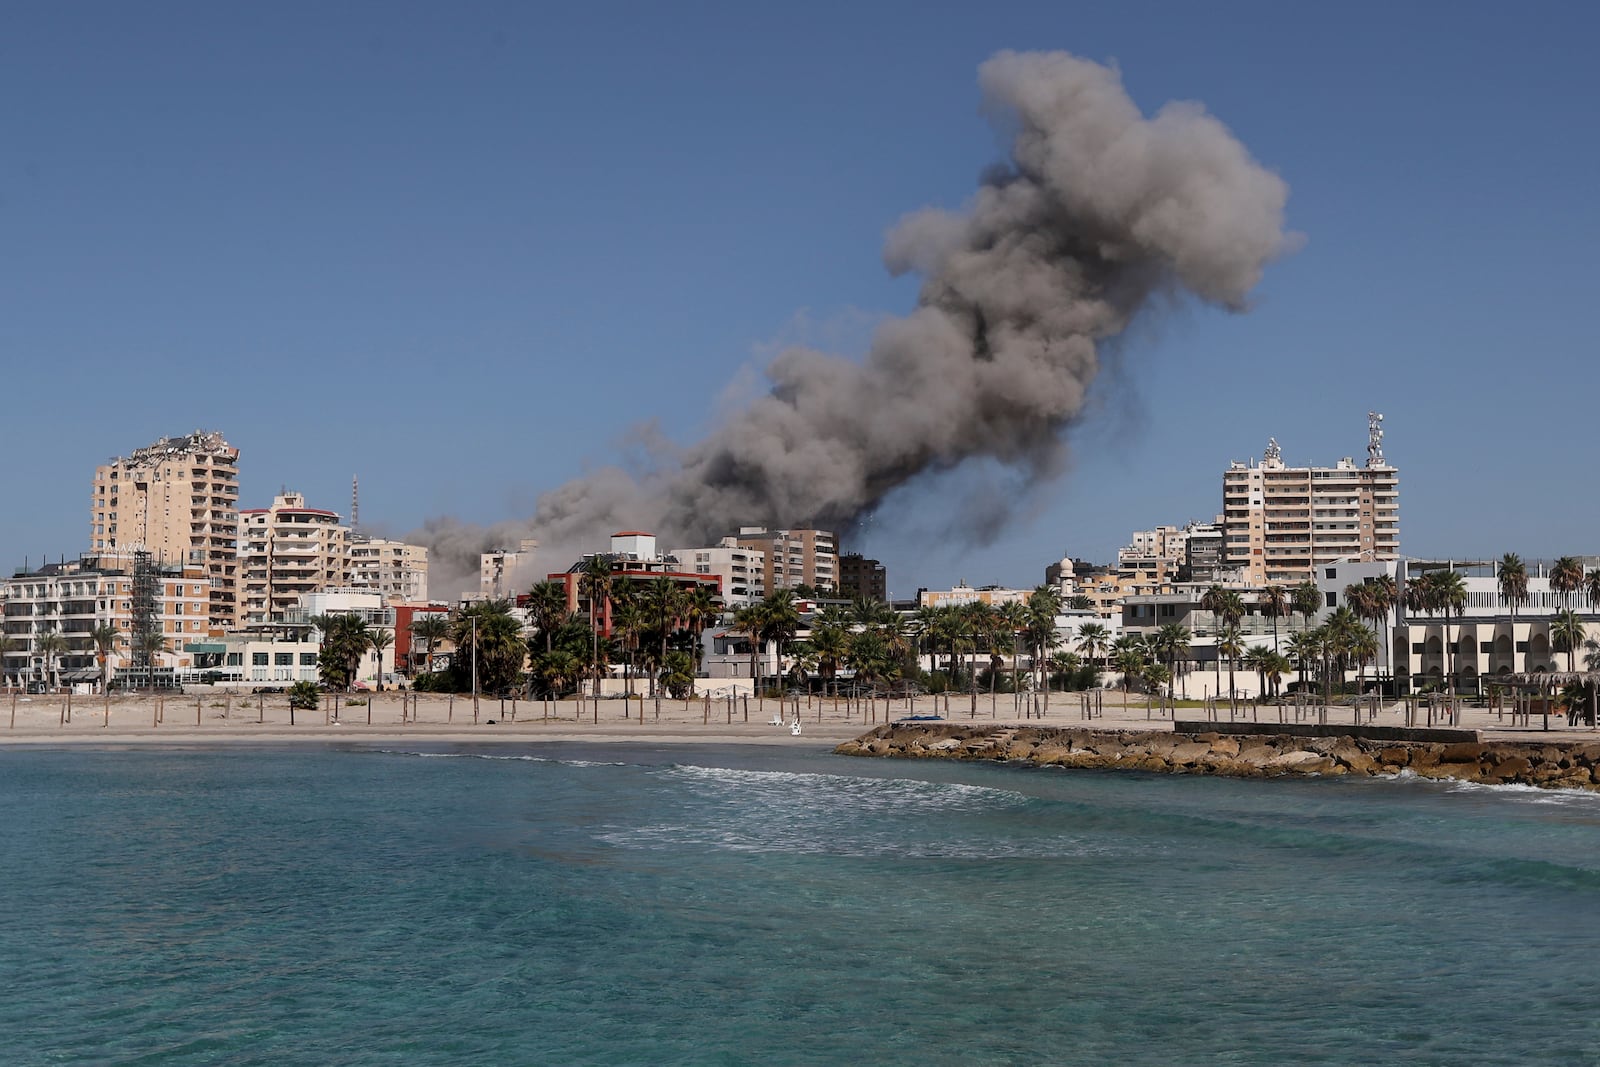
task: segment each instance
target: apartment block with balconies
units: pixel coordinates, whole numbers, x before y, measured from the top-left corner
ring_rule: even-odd
[[[216,634],[239,623],[238,496],[238,451],[217,431],[197,431],[187,436],[164,438],[125,457],[117,457],[96,468],[91,504],[90,543],[93,552],[106,555],[145,549],[162,563],[203,568],[209,581],[208,630]]]
[[[1378,442],[1382,432],[1374,428],[1367,465],[1359,466],[1348,456],[1331,467],[1290,467],[1284,463],[1277,441],[1271,440],[1260,463],[1232,463],[1223,476],[1223,549],[1226,566],[1239,569],[1249,586],[1288,585],[1315,579],[1316,568],[1341,559],[1369,562],[1399,558],[1398,469],[1384,462]]]
[[[239,556],[242,572],[242,602],[244,621],[248,626],[286,621],[305,595],[350,586],[348,530],[335,512],[307,507],[302,494],[290,492],[277,495],[269,508],[240,511],[241,530]]]

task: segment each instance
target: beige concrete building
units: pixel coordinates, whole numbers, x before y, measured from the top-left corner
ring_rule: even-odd
[[[43,566],[19,573],[0,584],[7,646],[0,664],[1,685],[20,686],[30,682],[90,685],[102,678],[99,651],[92,635],[99,626],[110,625],[118,633],[108,653],[108,667],[113,678],[133,663],[139,579],[132,554],[107,554]],[[208,573],[203,567],[153,563],[145,573],[149,629],[160,636],[160,649],[151,648],[152,667],[169,672],[192,663],[190,645],[207,639],[212,591]],[[61,636],[65,646],[55,655],[45,655],[39,640],[49,632]]]
[[[355,535],[349,542],[349,584],[352,588],[378,592],[386,602],[426,602],[428,598],[428,551],[427,547],[396,541]]]
[[[118,457],[96,468],[91,506],[90,545],[96,554],[146,549],[161,562],[204,569],[209,579],[209,630],[219,633],[239,622],[238,499],[238,451],[216,431],[197,431],[185,437],[164,438],[125,457]]]
[[[539,579],[532,569],[539,543],[537,539],[521,539],[515,549],[506,548],[480,554],[480,583],[476,599],[494,600],[499,599],[513,600],[518,594],[527,592],[529,587]]]
[[[835,590],[838,586],[837,540],[832,532],[803,528],[776,530],[759,527],[742,527],[733,540],[739,547],[764,552],[762,582],[766,592],[805,585],[818,589]]]
[[[765,596],[765,554],[764,550],[742,547],[734,537],[725,537],[715,546],[700,548],[677,548],[669,554],[678,561],[678,569],[704,575],[713,575],[719,578],[723,603],[730,609],[754,603]]]
[[[1260,464],[1233,462],[1223,476],[1225,566],[1238,568],[1249,586],[1290,585],[1315,578],[1315,568],[1342,559],[1369,561],[1394,559],[1399,557],[1398,471],[1382,458],[1382,415],[1370,414],[1368,462],[1360,467],[1348,456],[1332,467],[1287,467],[1275,440],[1271,440]]]
[[[242,571],[242,611],[246,625],[285,621],[303,595],[350,585],[348,531],[335,512],[306,507],[303,494],[288,492],[277,495],[270,508],[241,510],[240,562]]]

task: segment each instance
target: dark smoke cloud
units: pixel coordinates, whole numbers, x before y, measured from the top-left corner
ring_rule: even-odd
[[[917,306],[909,315],[882,323],[860,363],[798,346],[779,353],[767,369],[772,388],[702,441],[667,457],[657,470],[638,477],[607,468],[541,496],[534,519],[516,528],[548,544],[599,546],[613,529],[654,529],[664,546],[711,543],[742,525],[814,525],[843,531],[900,485],[983,456],[1037,482],[1064,468],[1062,432],[1079,414],[1100,367],[1101,352],[1140,312],[1182,292],[1229,310],[1244,310],[1266,264],[1292,246],[1284,227],[1286,183],[1256,163],[1225,127],[1195,103],[1172,103],[1146,119],[1127,95],[1116,70],[1064,53],[1001,53],[982,64],[978,73],[986,112],[1011,138],[1009,158],[989,169],[972,201],[960,212],[926,208],[902,219],[888,234],[884,256],[889,271],[923,278]],[[571,561],[544,556],[554,570]]]

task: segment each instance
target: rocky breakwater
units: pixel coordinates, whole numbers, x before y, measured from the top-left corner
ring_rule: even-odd
[[[1282,735],[1231,735],[1217,732],[1103,731],[1085,729],[931,723],[883,725],[835,749],[844,755],[1012,761],[1044,766],[1218,775],[1236,777],[1394,775],[1408,772],[1423,777],[1493,784],[1515,784],[1600,791],[1600,742],[1574,743],[1376,741],[1354,737],[1298,737]]]

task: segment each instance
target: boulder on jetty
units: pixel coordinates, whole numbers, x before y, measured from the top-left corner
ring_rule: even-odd
[[[1211,774],[1234,777],[1394,775],[1404,772],[1428,778],[1600,791],[1600,744],[1585,741],[1566,744],[1518,742],[1379,740],[1350,735],[1315,737],[1270,734],[1226,735],[1216,732],[1126,731],[945,723],[898,724],[884,725],[837,747],[836,752],[849,755],[1003,761],[1078,769],[1118,769],[1165,773]]]

